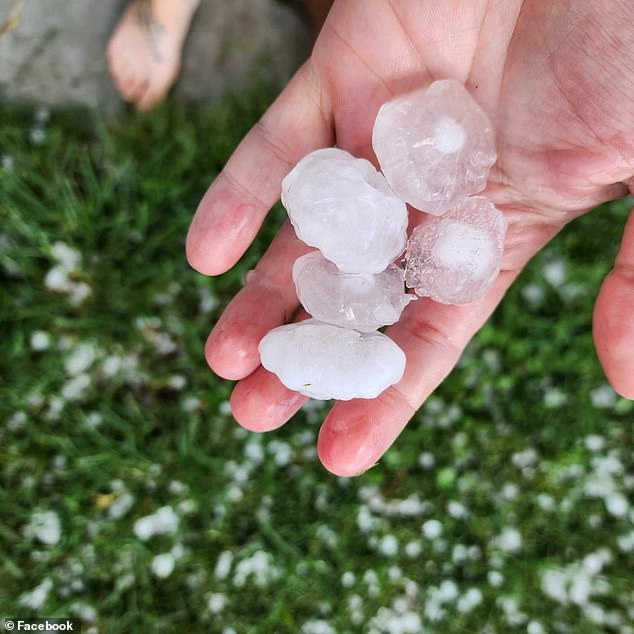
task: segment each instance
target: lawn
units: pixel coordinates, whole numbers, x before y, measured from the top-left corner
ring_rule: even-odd
[[[281,430],[265,435],[245,432],[232,420],[228,406],[231,384],[214,376],[203,361],[202,346],[207,333],[285,217],[277,207],[252,249],[231,272],[211,280],[189,269],[182,246],[191,215],[207,185],[269,101],[269,91],[257,87],[216,107],[194,108],[171,102],[149,117],[129,113],[111,124],[84,110],[53,112],[0,106],[0,306],[2,325],[0,364],[0,616],[78,616],[88,634],[210,632],[222,634],[451,633],[634,633],[634,407],[608,387],[591,344],[591,310],[598,287],[613,261],[627,213],[625,200],[607,205],[571,225],[531,263],[488,324],[473,341],[447,382],[430,398],[380,464],[358,478],[336,478],[319,465],[314,446],[324,407],[314,401]]]

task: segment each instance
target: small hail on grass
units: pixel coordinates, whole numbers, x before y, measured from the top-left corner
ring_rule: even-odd
[[[281,571],[274,563],[274,558],[272,554],[261,549],[259,549],[250,556],[239,561],[236,565],[233,578],[233,584],[237,587],[243,587],[250,578],[256,586],[263,588],[267,586],[270,582],[275,580],[281,575]]]
[[[463,544],[455,544],[452,550],[451,561],[456,564],[461,564],[468,561],[474,561],[480,558],[481,554],[479,547],[474,545],[468,547]]]
[[[591,434],[586,436],[584,440],[584,444],[587,450],[596,453],[600,452],[604,449],[605,445],[605,439],[603,436],[596,434]]]
[[[320,619],[314,619],[303,623],[300,629],[300,634],[336,634],[335,630],[327,621]]]
[[[202,403],[201,399],[196,396],[189,395],[184,397],[181,402],[180,406],[182,411],[186,413],[192,413],[197,411],[201,409]]]
[[[0,165],[5,172],[11,172],[14,170],[15,164],[14,158],[11,155],[3,154],[0,159]]]
[[[48,576],[38,585],[30,591],[24,593],[18,597],[18,605],[35,612],[39,611],[46,603],[50,592],[53,587],[53,581]]]
[[[543,398],[544,406],[549,409],[555,409],[563,406],[567,403],[569,399],[569,395],[564,392],[558,387],[550,387],[545,390]]]
[[[124,488],[126,486],[115,486],[115,481],[110,485],[114,495],[113,500],[108,507],[108,516],[112,519],[117,520],[126,515],[133,506],[135,501],[134,495]]]
[[[61,523],[59,517],[56,512],[48,510],[46,511],[37,511],[33,513],[29,522],[23,529],[24,536],[28,538],[34,538],[46,545],[53,546],[57,544],[61,538]]]
[[[405,546],[404,551],[406,556],[411,559],[415,559],[421,554],[423,550],[423,546],[421,540],[409,540]]]
[[[428,519],[421,527],[422,532],[424,537],[430,540],[434,540],[438,538],[442,534],[443,530],[442,524],[439,520],[435,519]]]
[[[545,293],[543,287],[535,283],[529,283],[522,288],[521,291],[522,298],[533,308],[537,308],[543,304],[545,297]]]
[[[496,570],[490,570],[487,574],[487,580],[490,585],[497,588],[501,586],[504,582],[504,576],[500,571]]]
[[[483,599],[482,593],[480,589],[476,587],[473,587],[466,590],[466,592],[459,597],[457,604],[457,610],[462,613],[467,613],[471,611],[481,604]]]
[[[219,306],[220,302],[217,296],[213,293],[209,287],[204,286],[199,289],[199,312],[202,314],[207,314],[212,312]]]
[[[31,349],[38,352],[47,350],[51,344],[51,337],[49,333],[41,330],[36,330],[31,333],[30,341],[30,345]]]
[[[64,362],[64,367],[68,375],[72,377],[82,374],[90,368],[96,359],[98,353],[96,347],[91,343],[81,342],[74,346]]]
[[[598,409],[608,409],[614,407],[616,404],[618,399],[618,395],[610,385],[604,384],[592,390],[590,394],[591,401],[593,406]]]
[[[30,130],[29,137],[30,140],[33,145],[42,145],[46,139],[46,132],[41,126],[35,126]]]
[[[416,611],[408,610],[401,613],[393,609],[386,607],[381,607],[370,621],[369,625],[368,634],[419,634],[422,630],[422,622],[420,616]]]
[[[336,532],[330,527],[325,524],[319,524],[315,531],[315,535],[319,541],[320,541],[328,547],[332,549],[336,548],[338,544],[338,537]]]
[[[103,421],[103,416],[98,412],[89,412],[86,416],[84,420],[85,425],[90,429],[95,429],[101,425]]]
[[[543,276],[549,284],[555,288],[558,288],[565,283],[567,275],[567,265],[565,260],[561,259],[552,259],[543,266]]]
[[[528,619],[527,615],[520,610],[518,599],[516,597],[506,596],[499,596],[496,601],[497,605],[501,608],[504,617],[507,623],[512,627],[517,627],[526,623]]]
[[[187,385],[187,380],[185,376],[179,374],[175,374],[168,377],[167,384],[170,388],[174,390],[179,391],[183,390]]]
[[[528,623],[526,628],[527,634],[546,634],[544,629],[540,622],[532,620]]]
[[[231,569],[232,564],[233,560],[233,552],[226,550],[221,553],[217,560],[214,573],[217,579],[222,580],[227,578]]]
[[[359,625],[363,622],[364,618],[364,614],[362,610],[363,606],[363,601],[360,595],[356,594],[351,594],[347,600],[347,608],[351,621],[355,625]]]
[[[290,444],[284,441],[277,440],[273,439],[268,443],[267,450],[273,457],[275,464],[279,467],[287,466],[291,462],[293,455],[293,450]]]
[[[393,535],[389,534],[383,536],[379,539],[378,546],[378,551],[383,555],[387,557],[394,557],[397,555],[399,547],[399,540]]]
[[[374,570],[370,569],[364,572],[363,576],[363,580],[367,587],[367,592],[368,596],[373,597],[377,597],[380,593],[380,588],[379,579],[377,574]]]
[[[609,587],[601,574],[604,567],[612,561],[612,555],[609,550],[604,548],[588,555],[583,560],[573,562],[563,567],[555,567],[546,569],[541,575],[541,590],[548,597],[556,602],[566,605],[573,604],[580,606],[587,604],[588,600],[594,596],[607,594]]]
[[[163,506],[153,513],[138,519],[134,522],[133,530],[138,539],[145,541],[156,535],[175,534],[179,525],[180,519],[171,506]]]
[[[244,496],[243,490],[236,484],[230,484],[226,490],[226,497],[229,502],[236,503],[240,501]]]
[[[152,573],[159,578],[165,578],[171,575],[175,567],[176,559],[170,551],[166,553],[158,554],[152,559],[151,566]]]
[[[173,495],[181,495],[187,491],[187,485],[180,481],[176,480],[171,480],[168,484],[168,492]]]
[[[454,500],[450,500],[447,505],[447,511],[450,516],[455,519],[466,519],[469,515],[469,511],[465,505],[460,502]]]
[[[72,304],[78,306],[82,304],[92,293],[92,288],[85,282],[74,279],[81,273],[81,264],[82,258],[80,252],[61,241],[58,241],[53,244],[51,251],[51,255],[56,263],[48,272],[45,277],[44,282],[45,287],[52,291],[68,295]]]
[[[219,403],[218,409],[219,413],[223,416],[231,416],[232,414],[231,406],[230,401],[223,401]]]
[[[518,553],[522,548],[522,537],[518,530],[514,527],[504,527],[500,533],[490,542],[492,546],[506,553]]]
[[[514,466],[522,470],[533,467],[538,460],[538,452],[532,447],[528,447],[512,454],[511,461]]]
[[[62,386],[61,397],[67,401],[77,401],[83,399],[92,384],[92,377],[87,373],[81,373],[71,378]]]
[[[628,533],[621,535],[617,537],[617,544],[622,553],[630,553],[634,552],[634,529]]]
[[[144,338],[155,350],[159,354],[165,356],[175,353],[179,348],[178,344],[171,333],[160,330],[163,325],[159,317],[153,316],[151,317],[139,317],[135,319],[135,326]]]
[[[25,412],[20,410],[10,415],[6,422],[6,426],[9,431],[14,432],[24,428],[28,418]]]
[[[435,459],[433,454],[429,452],[422,452],[419,456],[418,462],[421,467],[426,470],[431,470],[435,465]]]
[[[209,612],[215,615],[220,614],[225,608],[228,602],[226,595],[223,593],[218,592],[214,592],[209,594],[207,598],[207,608]]]

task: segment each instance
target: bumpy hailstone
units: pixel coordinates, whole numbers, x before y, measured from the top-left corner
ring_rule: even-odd
[[[415,296],[404,293],[404,278],[402,270],[392,264],[383,272],[376,274],[350,274],[339,271],[335,265],[321,255],[317,250],[297,259],[293,268],[293,277],[299,299],[306,311],[320,321],[365,332],[371,332],[383,326],[397,322],[403,309]]]
[[[286,387],[310,397],[325,400],[329,399],[348,400],[355,398],[375,398],[389,386],[398,382],[403,374],[406,360],[404,352],[388,337],[378,332],[363,333],[310,319],[302,322],[281,326],[269,332],[260,342],[259,349],[262,365],[277,376]]]
[[[396,194],[417,209],[436,215],[444,214],[461,199],[484,190],[490,169],[496,159],[494,133],[488,117],[460,82],[453,80],[441,80],[432,83],[427,89],[414,92],[384,104],[378,113],[373,132],[373,147],[385,177]]]
[[[341,270],[350,273],[377,273],[384,270],[405,248],[408,217],[405,204],[395,196],[383,176],[367,160],[359,159],[340,149],[330,148],[316,151],[304,157],[282,182],[282,201],[298,236],[303,242],[318,249]]]
[[[417,295],[430,297],[436,301],[447,304],[462,304],[469,303],[481,297],[498,275],[507,227],[507,221],[503,214],[487,199],[480,197],[472,197],[464,200],[441,217],[429,216],[414,230],[408,243],[405,279],[408,286],[416,289]]]

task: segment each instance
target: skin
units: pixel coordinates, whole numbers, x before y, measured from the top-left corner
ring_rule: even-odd
[[[196,270],[214,276],[231,268],[250,244],[269,208],[279,199],[281,178],[309,151],[333,144],[376,162],[371,146],[371,127],[381,104],[401,93],[427,85],[436,78],[455,78],[463,82],[494,122],[499,154],[485,193],[508,217],[510,223],[501,275],[481,300],[465,306],[445,306],[426,299],[409,304],[400,321],[386,332],[405,350],[408,362],[403,380],[374,399],[336,403],[319,430],[318,454],[326,469],[341,476],[357,475],[376,463],[398,436],[416,410],[453,368],[466,344],[488,318],[526,263],[569,222],[602,202],[624,196],[634,183],[634,34],[625,0],[444,0],[337,0],[317,41],[311,57],[236,150],[199,205],[187,238],[187,259]],[[234,416],[247,430],[270,431],[284,424],[306,399],[290,391],[259,365],[257,343],[267,331],[289,320],[298,303],[290,275],[293,261],[306,251],[287,224],[283,228],[213,329],[205,348],[206,361],[218,375],[238,381],[231,400]],[[634,397],[634,213],[628,223],[617,261],[600,290],[594,314],[594,335],[598,356],[613,387],[626,398]]]
[[[125,100],[134,103],[139,111],[149,111],[162,101],[179,73],[182,49],[192,16],[200,0],[134,0],[128,6],[109,41],[107,49],[107,59],[110,71],[118,91]]]

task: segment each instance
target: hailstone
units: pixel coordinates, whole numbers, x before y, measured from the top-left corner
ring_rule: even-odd
[[[349,273],[380,273],[405,249],[408,218],[406,204],[393,193],[383,176],[368,160],[356,158],[337,147],[314,151],[303,158],[282,181],[282,201],[298,237],[307,244],[317,248],[342,271]]]
[[[491,166],[495,163],[496,155],[493,128],[486,114],[460,82],[448,79],[433,82],[428,88],[404,95],[384,104],[378,114],[373,131],[372,143],[382,171],[393,190],[400,198],[419,210],[438,215],[445,213],[463,198],[481,191],[485,188]]]
[[[417,295],[430,297],[436,301],[447,304],[463,304],[472,302],[482,296],[498,275],[503,254],[507,223],[505,216],[487,199],[482,197],[469,197],[442,216],[428,216],[415,229],[409,239],[406,254],[405,280],[408,287],[415,288]]]
[[[404,352],[388,337],[379,332],[363,333],[310,319],[305,321],[281,326],[272,330],[260,341],[259,348],[262,366],[275,374],[286,387],[310,397],[323,400],[331,399],[348,400],[355,398],[373,399],[388,387],[398,382],[403,375],[406,361]]]
[[[403,271],[395,265],[390,265],[385,271],[376,274],[362,273],[351,274],[339,271],[335,265],[321,255],[317,250],[297,259],[293,267],[293,276],[299,300],[308,313],[320,321],[365,332],[369,332],[397,322],[403,309],[415,296],[404,292],[404,280]]]

